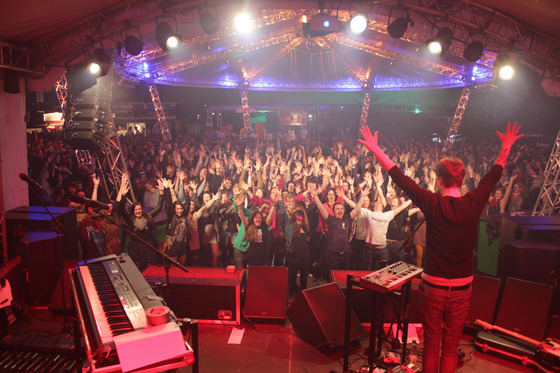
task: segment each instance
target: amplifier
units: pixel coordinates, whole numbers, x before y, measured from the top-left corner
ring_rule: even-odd
[[[245,285],[245,269],[237,269],[230,274],[223,268],[187,267],[188,273],[183,272],[180,268],[171,267],[169,275],[169,285],[164,292],[165,299],[168,305],[177,317],[194,319],[201,323],[241,325],[241,295],[244,291]],[[144,270],[143,275],[149,283],[160,283],[165,284],[166,278],[164,266],[152,265]]]

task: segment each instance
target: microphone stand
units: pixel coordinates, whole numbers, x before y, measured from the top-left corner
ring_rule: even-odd
[[[403,242],[401,245],[401,246],[398,251],[399,254],[410,242],[412,240],[415,233],[419,228],[425,222],[425,218],[423,218],[412,231],[409,235]],[[407,262],[408,256],[408,251],[405,251],[404,258],[404,262]]]
[[[66,238],[67,237],[65,229],[61,222],[57,220],[53,214],[48,208],[46,204],[42,199],[40,194],[35,186],[29,183],[29,187],[32,191],[32,192],[45,210],[54,222],[55,228],[54,230],[58,238],[60,238],[60,232],[64,232]],[[57,266],[56,271],[62,274],[60,280],[61,286],[62,304],[64,317],[63,326],[63,333],[66,329],[67,321],[68,314],[67,316],[65,293],[64,280],[64,274],[62,272],[64,265],[64,259],[66,257],[66,253],[64,253],[64,257],[60,262],[62,262],[62,269],[57,260]],[[63,245],[64,249],[66,249],[66,245]]]
[[[164,263],[164,267],[166,278],[166,282],[165,287],[168,288],[169,286],[169,270],[172,264],[183,271],[183,272],[188,273],[188,269],[178,262],[170,257],[166,254],[161,252],[151,244],[142,238],[137,235],[133,232],[126,226],[117,222],[115,218],[102,211],[99,213],[106,218],[111,222],[128,233],[131,239],[135,239],[139,241],[148,247],[155,252],[163,259]]]

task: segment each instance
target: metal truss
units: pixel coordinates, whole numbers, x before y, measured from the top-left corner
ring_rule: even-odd
[[[169,142],[171,141],[171,137],[164,111],[162,106],[157,88],[155,84],[150,84],[149,89],[157,118],[157,122],[158,124],[164,140]]]
[[[360,128],[367,126],[369,111],[371,97],[371,93],[370,88],[366,86],[364,93],[363,103],[362,104],[360,118]]]
[[[403,62],[412,66],[419,67],[437,74],[442,75],[455,80],[462,81],[466,73],[459,66],[455,67],[446,66],[429,61],[414,57],[401,53],[352,39],[340,34],[332,34],[326,36],[336,42],[371,54],[380,57]],[[486,79],[480,79],[483,80],[489,80],[493,78],[492,70],[488,72]]]
[[[66,73],[64,73],[55,84],[55,89],[58,101],[63,115],[62,120],[66,115],[67,111],[68,95],[68,84],[66,76]]]
[[[458,129],[463,117],[470,95],[474,86],[468,85],[463,88],[461,96],[453,119],[445,142],[443,147],[443,151],[447,151],[451,148],[454,142]]]
[[[251,129],[250,116],[248,99],[247,90],[245,89],[241,89],[241,100],[243,116],[243,122],[244,126],[243,133],[246,136],[250,133]]]
[[[559,132],[556,139],[551,155],[544,173],[545,178],[532,213],[533,216],[557,216],[560,211],[560,141],[560,132]]]
[[[269,68],[279,61],[283,57],[289,53],[291,49],[295,48],[301,44],[305,40],[301,37],[290,40],[287,45],[282,48],[273,56],[269,58],[260,66],[255,69],[249,73],[245,79],[246,83],[250,83],[259,77]]]
[[[46,66],[40,62],[40,58],[31,50],[27,48],[16,46],[0,41],[0,68],[4,68],[32,74],[36,78],[45,76],[46,72]]]
[[[190,69],[200,65],[210,63],[217,60],[226,58],[234,55],[246,53],[282,43],[289,43],[298,37],[294,31],[280,35],[274,36],[270,38],[237,46],[208,55],[200,57],[194,57],[188,60],[176,62],[172,62],[169,64],[163,64],[157,67],[157,73],[158,77],[168,76],[178,72]],[[121,70],[120,74],[129,74],[128,71]],[[136,74],[139,78],[142,74],[138,72]]]

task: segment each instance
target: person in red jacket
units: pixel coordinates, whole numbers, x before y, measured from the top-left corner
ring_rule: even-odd
[[[435,193],[421,187],[403,173],[385,154],[378,145],[378,131],[373,136],[367,126],[361,129],[364,140],[358,140],[369,149],[392,178],[419,208],[425,215],[427,227],[426,242],[426,251],[424,257],[424,270],[420,289],[424,334],[423,362],[422,373],[455,373],[457,362],[457,349],[464,322],[468,314],[471,295],[471,285],[473,278],[473,251],[479,219],[491,193],[499,180],[511,149],[516,140],[524,135],[518,135],[520,128],[516,122],[512,128],[509,122],[505,134],[497,133],[502,143],[502,147],[493,167],[481,180],[477,188],[462,196],[459,190],[466,172],[463,162],[457,158],[444,158],[437,164],[438,192]]]

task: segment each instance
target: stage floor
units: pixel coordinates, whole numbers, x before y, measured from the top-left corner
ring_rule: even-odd
[[[298,338],[287,317],[283,325],[267,324],[252,324],[246,321],[238,327],[231,325],[199,324],[199,361],[201,373],[216,372],[224,373],[235,372],[265,372],[269,373],[310,372],[324,373],[333,372],[342,372],[343,357],[342,348],[326,355]],[[8,335],[1,340],[1,344],[33,344],[48,349],[52,347],[73,349],[72,318],[54,314],[45,307],[25,307],[25,313],[11,327]],[[514,372],[534,372],[536,369],[474,350],[474,336],[464,333],[459,349],[464,353],[464,362],[457,372],[493,372],[497,373]],[[368,337],[352,345],[350,357],[350,369],[357,370],[367,365],[367,355]],[[560,336],[560,315],[553,315],[549,336]],[[309,287],[325,284],[310,278]],[[177,370],[181,373],[192,373],[192,366]],[[418,365],[421,369],[421,352],[422,346],[420,342],[419,347]],[[289,302],[293,301],[298,293],[290,294]],[[418,337],[422,341],[422,329],[418,328]],[[390,348],[390,344],[384,341],[384,350]]]

